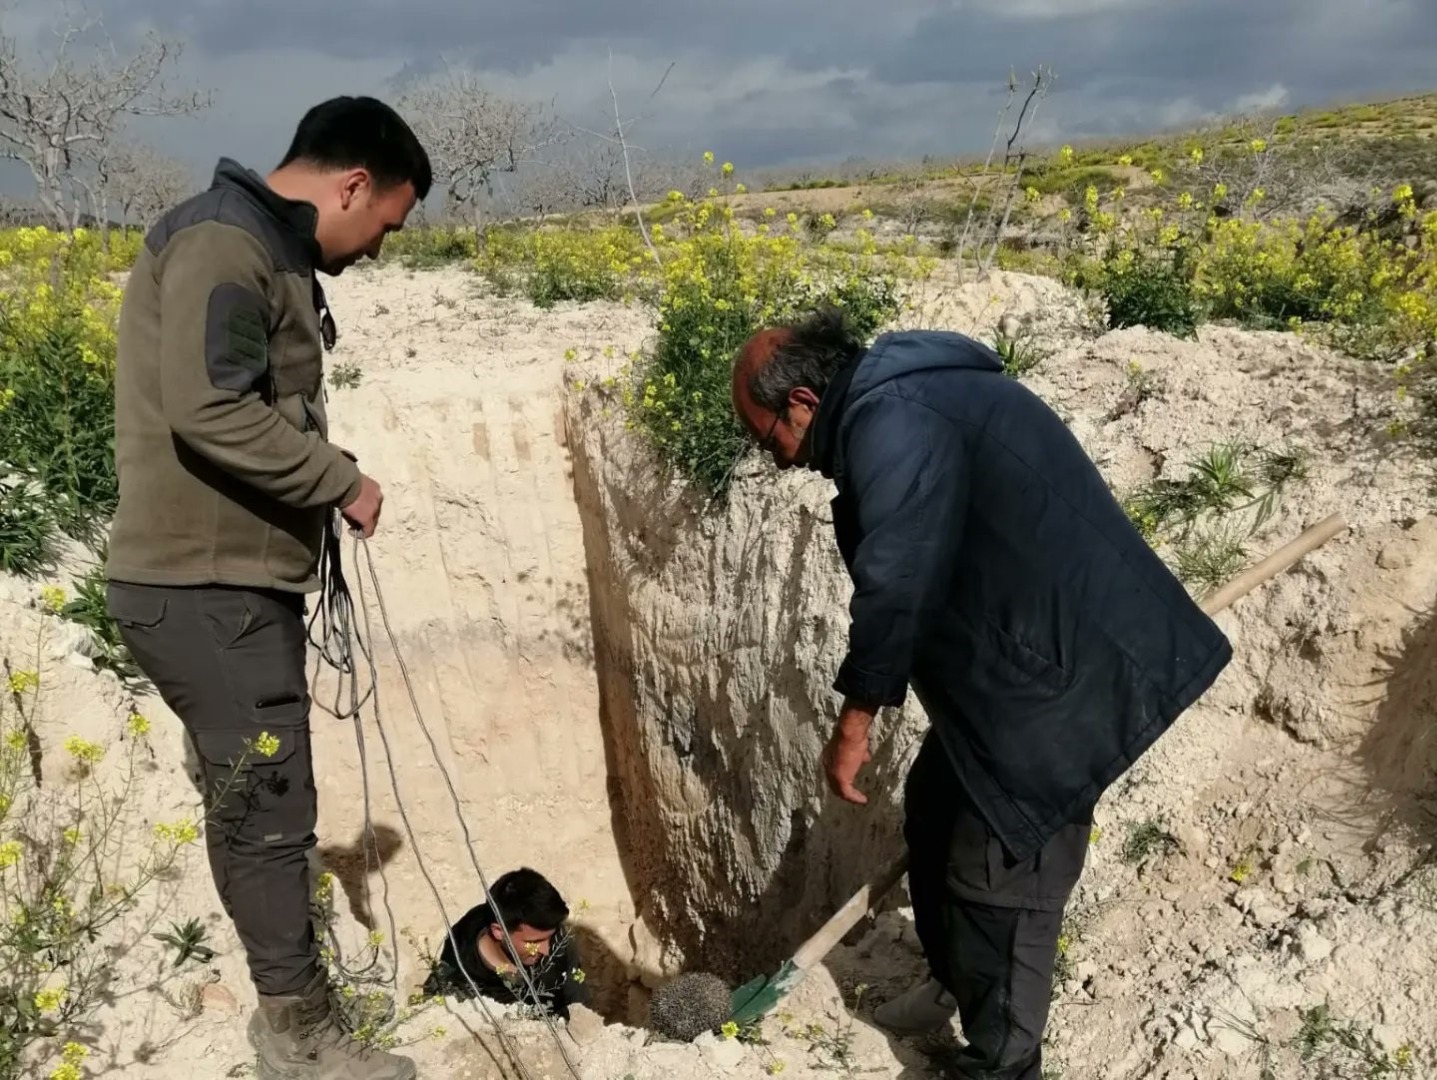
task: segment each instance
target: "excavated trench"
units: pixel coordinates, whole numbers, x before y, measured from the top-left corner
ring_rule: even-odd
[[[424,717],[457,791],[478,860],[491,881],[506,870],[529,865],[553,879],[573,909],[591,995],[608,1020],[641,1021],[649,989],[677,970],[705,969],[735,981],[775,966],[897,843],[895,817],[882,798],[869,814],[847,814],[823,798],[815,763],[829,696],[820,688],[843,628],[810,613],[836,611],[831,566],[796,566],[819,519],[800,513],[797,531],[766,538],[759,526],[770,509],[793,521],[793,508],[753,506],[748,551],[694,544],[704,527],[688,506],[662,503],[651,463],[633,462],[621,426],[583,414],[582,396],[565,393],[549,340],[516,345],[516,334],[456,339],[423,322],[396,336],[360,317],[349,321],[350,351],[366,357],[363,384],[331,394],[332,437],[382,480],[387,494],[381,528],[371,544],[385,606]],[[366,574],[350,565],[351,590],[363,579],[379,676],[379,713],[394,751],[401,797],[419,844],[411,844],[392,792],[374,719],[367,720],[368,772],[380,850],[366,854],[359,838],[364,779],[351,724],[317,719],[322,861],[341,879],[350,913],[373,929],[388,930],[376,862],[382,863],[402,942],[402,973],[411,988],[424,978],[423,953],[442,944],[443,922],[422,868],[434,878],[451,922],[483,898],[451,797],[416,718]],[[396,304],[394,277],[347,282],[346,307],[357,312]],[[322,704],[334,690],[334,674],[320,670],[316,696]],[[880,783],[897,763],[878,761]],[[814,681],[783,674],[811,670]]]

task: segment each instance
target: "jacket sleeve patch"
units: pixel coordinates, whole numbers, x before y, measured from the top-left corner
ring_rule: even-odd
[[[263,296],[242,285],[224,282],[212,289],[208,302],[205,337],[205,363],[210,382],[218,389],[241,393],[251,390],[268,369],[268,304]]]

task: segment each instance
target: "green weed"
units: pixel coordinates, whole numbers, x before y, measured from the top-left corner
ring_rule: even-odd
[[[183,924],[172,923],[169,932],[153,934],[153,938],[171,947],[175,954],[172,966],[178,969],[191,959],[202,965],[209,963],[215,956],[215,951],[205,944],[208,933],[207,928],[197,919],[192,918]]]
[[[1174,849],[1177,845],[1177,840],[1165,827],[1159,819],[1154,818],[1129,825],[1121,855],[1123,862],[1130,865],[1135,865],[1144,861],[1156,854],[1164,854]]]

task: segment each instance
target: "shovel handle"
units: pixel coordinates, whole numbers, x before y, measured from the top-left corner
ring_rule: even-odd
[[[1201,603],[1202,610],[1211,617],[1273,577],[1290,567],[1303,557],[1346,529],[1347,525],[1340,513],[1335,513],[1312,526],[1293,540],[1206,597]],[[877,876],[863,886],[813,935],[799,947],[792,960],[796,969],[806,969],[822,959],[901,879],[907,868],[907,852],[887,864]]]
[[[1204,598],[1201,603],[1202,611],[1211,616],[1226,608],[1246,594],[1295,563],[1300,559],[1346,529],[1347,525],[1341,513],[1334,513],[1306,530],[1297,537]]]
[[[897,884],[906,871],[908,861],[906,852],[891,861],[874,879],[864,885],[813,935],[802,944],[791,959],[796,968],[807,969],[820,960]]]

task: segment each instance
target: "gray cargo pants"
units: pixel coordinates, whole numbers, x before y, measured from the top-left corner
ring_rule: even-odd
[[[1091,815],[1065,826],[1033,856],[1014,861],[965,794],[937,734],[930,728],[906,782],[904,833],[909,852],[909,884],[917,934],[933,977],[955,996],[967,1045],[952,1063],[953,1074],[965,1080],[1041,1080],[1041,1047],[1048,1016],[1064,908],[1084,869],[1091,832]]]
[[[300,992],[318,972],[318,947],[309,913],[310,893],[309,852],[315,842],[317,803],[311,756],[303,596],[293,594],[225,587],[166,588],[110,582],[107,607],[137,663],[184,726],[198,756],[207,810],[205,833],[212,874],[220,899],[244,946],[253,983],[262,996]],[[269,757],[245,747],[267,731],[279,744]]]

